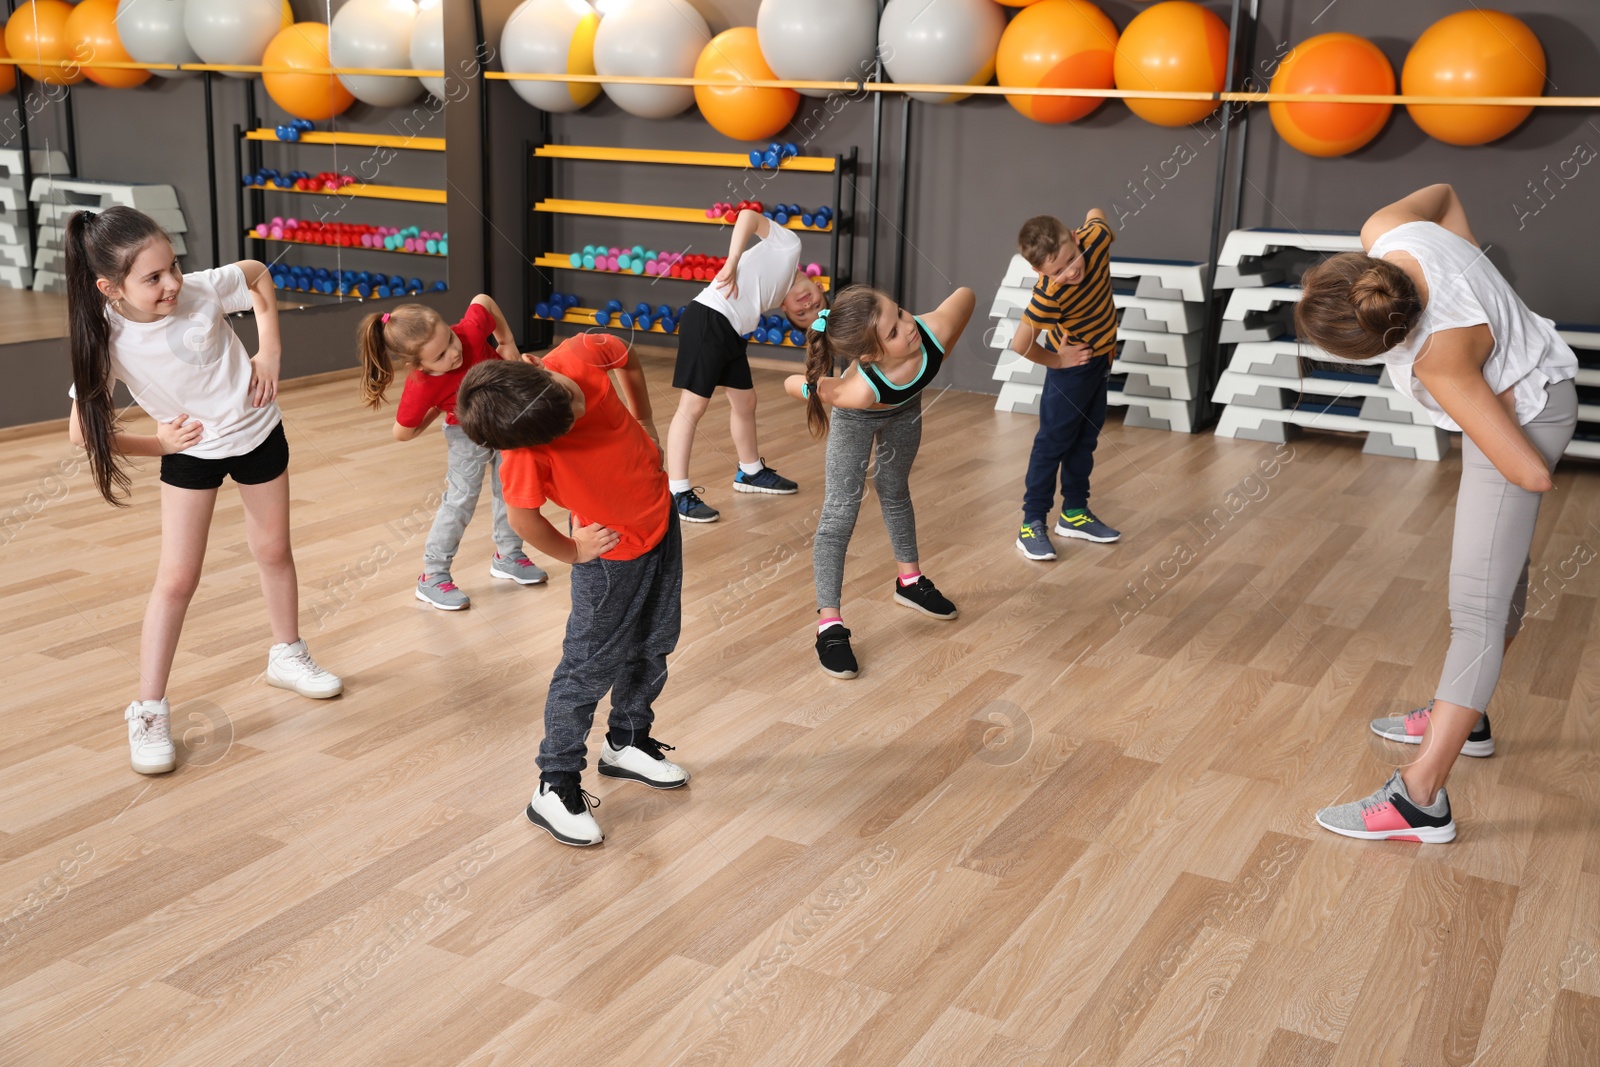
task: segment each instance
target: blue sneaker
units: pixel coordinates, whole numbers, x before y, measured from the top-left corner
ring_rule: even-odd
[[[1120,532],[1103,523],[1088,510],[1084,509],[1076,515],[1069,515],[1066,511],[1062,512],[1055,526],[1054,533],[1059,536],[1079,538],[1099,543],[1108,543],[1120,540]]]
[[[698,523],[710,523],[719,520],[720,513],[706,504],[697,494],[702,487],[695,487],[681,493],[673,494],[673,502],[679,516],[683,521]]]
[[[763,457],[760,470],[754,475],[746,475],[743,470],[736,470],[732,487],[739,492],[789,495],[797,493],[798,485],[793,481],[783,477],[766,465]]]
[[[1036,520],[1022,524],[1015,544],[1019,551],[1030,560],[1045,561],[1054,560],[1058,558],[1043,520]]]

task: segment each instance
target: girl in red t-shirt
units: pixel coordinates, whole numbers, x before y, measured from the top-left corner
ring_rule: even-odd
[[[434,309],[420,304],[405,304],[388,313],[367,315],[359,327],[363,398],[368,407],[379,408],[394,377],[396,363],[408,368],[392,432],[401,442],[419,437],[443,413],[447,455],[447,482],[424,549],[424,570],[416,586],[415,597],[440,609],[454,611],[469,607],[470,599],[452,580],[450,569],[462,536],[477,506],[486,470],[495,470],[492,483],[495,553],[490,568],[490,576],[528,585],[545,582],[547,575],[524,554],[520,537],[511,529],[502,495],[498,453],[474,444],[458,426],[455,414],[457,390],[468,368],[487,360],[519,357],[515,341],[504,315],[490,296],[479,294],[458,324],[449,327]],[[488,344],[491,335],[498,344],[498,350]]]

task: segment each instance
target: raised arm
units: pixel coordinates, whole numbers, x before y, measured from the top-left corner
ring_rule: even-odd
[[[969,288],[964,287],[956,289],[936,310],[920,316],[925,324],[944,350],[945,360],[950,358],[975,308],[975,293]]]
[[[723,289],[730,300],[738,298],[737,271],[739,260],[751,237],[765,238],[771,231],[772,222],[759,212],[746,209],[740,212],[734,224],[726,263],[711,282],[712,286]]]
[[[512,330],[502,311],[495,300],[486,294],[480,294],[473,299],[471,303],[485,308],[495,322],[493,334],[498,346],[497,353],[500,359],[515,360],[519,358],[519,353]]]
[[[260,408],[276,400],[281,369],[282,351],[274,282],[266,265],[257,260],[244,260],[236,263],[243,271],[250,291],[258,338],[257,354],[251,358],[252,370],[250,393],[253,405]]]
[[[1480,244],[1470,229],[1465,210],[1453,186],[1442,183],[1425,187],[1381,209],[1372,215],[1362,227],[1361,236],[1364,249],[1369,250],[1382,235],[1401,225],[1419,221],[1435,223],[1475,245]]]
[[[1412,370],[1443,410],[1456,422],[1509,482],[1531,492],[1545,492],[1553,487],[1548,466],[1542,454],[1533,445],[1514,416],[1514,401],[1509,392],[1496,396],[1483,377],[1482,366],[1494,342],[1486,325],[1434,332]]]

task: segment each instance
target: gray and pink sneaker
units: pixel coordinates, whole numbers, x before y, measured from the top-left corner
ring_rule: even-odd
[[[420,575],[416,589],[416,598],[441,610],[452,611],[461,610],[470,607],[470,598],[454,584],[449,573]]]
[[[1389,740],[1409,744],[1420,744],[1427,728],[1434,701],[1429,701],[1426,705],[1414,709],[1401,716],[1392,716],[1373,720],[1370,725],[1373,732]],[[1476,757],[1488,757],[1494,753],[1495,748],[1487,715],[1482,713],[1472,733],[1462,746],[1461,754]]]
[[[519,549],[507,554],[496,553],[491,563],[490,571],[491,577],[510,580],[523,585],[542,584],[549,576]]]

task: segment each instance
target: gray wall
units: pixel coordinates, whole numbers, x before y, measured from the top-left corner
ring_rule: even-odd
[[[1205,130],[1155,128],[1113,101],[1080,123],[1045,127],[1024,118],[998,98],[973,98],[955,106],[913,106],[905,301],[917,310],[933,306],[956,285],[970,285],[980,293],[980,316],[1012,252],[1015,229],[1027,216],[1047,211],[1074,220],[1095,205],[1122,219],[1117,251],[1128,256],[1207,259],[1219,149]],[[1343,160],[1304,157],[1278,139],[1263,108],[1250,118],[1241,225],[1355,230],[1373,209],[1423,184],[1449,180],[1460,189],[1490,255],[1536,310],[1562,321],[1600,322],[1587,236],[1600,221],[1600,183],[1587,169],[1550,196],[1538,214],[1528,184],[1571,157],[1580,141],[1600,149],[1600,121],[1592,111],[1543,109],[1511,136],[1491,146],[1464,150],[1432,141],[1400,110],[1371,146]],[[1347,31],[1374,39],[1400,71],[1409,46],[1432,21],[1463,8],[1459,0],[1264,0],[1252,68],[1263,85],[1288,45],[1321,32]],[[502,82],[490,86],[492,202],[496,219],[511,219],[492,250],[497,294],[520,284],[522,144],[535,133],[535,113]],[[1527,20],[1547,48],[1551,95],[1600,94],[1600,7],[1591,0],[1507,0],[1497,6]],[[562,164],[557,171],[562,195],[695,205],[719,198],[729,174],[683,168]],[[553,116],[554,140],[571,143],[717,149],[735,147],[691,112],[655,123],[627,116],[603,97],[581,114]],[[886,105],[881,166],[885,180],[876,218],[880,242],[878,285],[891,284],[901,104],[891,96]],[[565,219],[558,227],[557,249],[592,243],[669,243],[690,227]],[[863,147],[862,194],[870,172],[871,104],[849,104],[806,150],[826,155],[855,143]],[[946,373],[958,388],[993,392],[992,359],[981,342],[987,322],[975,322]],[[588,295],[657,301],[645,284],[557,272],[556,285]],[[693,0],[715,30],[754,23],[759,0]],[[1171,181],[1145,183],[1142,198],[1131,191],[1174,155],[1180,140],[1197,154]],[[492,44],[514,0],[481,0]],[[1107,0],[1099,5],[1122,27],[1147,5]],[[1227,19],[1229,3],[1205,4]],[[776,199],[809,201],[800,191]]]

